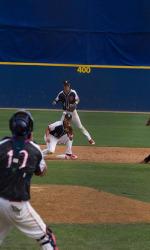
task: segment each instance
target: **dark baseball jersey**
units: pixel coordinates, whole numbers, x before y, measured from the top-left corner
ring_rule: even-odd
[[[29,140],[25,141],[21,139],[16,141],[14,138],[7,138],[0,141],[0,197],[13,201],[26,201],[30,199],[30,185],[31,179],[35,171],[39,171],[43,172],[46,166],[44,159],[43,159],[41,151],[38,145],[33,142]]]
[[[48,125],[48,126],[50,133],[50,134],[59,139],[60,138],[65,134],[66,134],[65,127],[64,129],[63,121],[58,121],[56,122]]]
[[[78,96],[76,91],[72,89],[71,89],[69,93],[67,94],[63,91],[59,92],[59,93],[55,99],[54,101],[57,102],[55,103],[61,102],[62,104],[63,109],[69,111],[73,111],[72,107],[71,109],[70,106],[70,104],[75,104],[76,102],[76,105],[79,101],[79,96]],[[76,106],[74,106],[74,108],[75,110]]]

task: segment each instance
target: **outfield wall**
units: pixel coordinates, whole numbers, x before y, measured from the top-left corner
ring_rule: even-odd
[[[0,61],[27,62],[67,63],[109,65],[150,65],[150,5],[150,1],[146,0],[127,0],[123,1],[117,0],[67,0],[64,1],[60,0],[55,1],[47,0],[1,0],[0,17]]]
[[[81,98],[80,109],[113,110],[150,111],[149,99],[150,85],[150,13],[150,1],[146,0],[127,0],[123,1],[117,0],[64,0],[66,1],[59,0],[55,1],[47,0],[1,0],[0,15],[0,80],[1,84],[0,97],[0,107],[21,107],[44,108],[52,108],[51,103],[57,92],[61,90],[63,80],[68,79],[72,82],[73,86],[78,92]],[[141,70],[140,65],[148,67]],[[76,65],[87,65],[80,67]],[[119,68],[114,66],[119,64]],[[94,65],[89,67],[89,64]]]
[[[63,80],[68,79],[72,82],[72,87],[76,89],[81,99],[81,101],[78,107],[80,109],[99,110],[146,111],[150,111],[150,71],[149,67],[147,68],[122,67],[92,66],[66,65],[42,65],[11,65],[5,64],[7,65],[0,65],[0,83],[1,88],[0,93],[0,107],[47,108],[53,108],[51,103],[57,92],[59,92],[62,88],[62,84]],[[58,109],[61,106],[57,106]]]

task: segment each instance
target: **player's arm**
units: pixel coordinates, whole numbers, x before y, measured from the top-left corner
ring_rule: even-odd
[[[40,176],[44,176],[46,174],[47,170],[47,165],[44,159],[41,149],[39,147],[39,159],[38,163],[34,172],[35,175]]]
[[[60,125],[60,122],[56,122],[51,124],[46,128],[45,135],[47,144],[48,143],[50,143],[50,137],[49,139],[50,133],[50,132],[54,130],[56,126]]]
[[[51,130],[49,126],[48,126],[45,131],[46,141],[48,143],[50,143],[50,139],[49,138],[50,132]]]
[[[76,91],[74,90],[72,90],[74,94],[74,103],[70,103],[69,106],[69,111],[73,112],[77,107],[77,106],[80,101],[79,97]]]
[[[80,99],[76,91],[74,91],[75,93],[75,104],[77,105],[80,101]]]
[[[46,174],[47,170],[47,166],[45,161],[42,157],[42,159],[36,169],[34,173],[36,174],[34,175],[40,176],[44,176]]]
[[[74,136],[73,131],[73,127],[72,129],[71,125],[68,125],[65,130],[69,139],[72,141]]]
[[[57,103],[61,101],[60,98],[60,96],[62,92],[59,92],[59,93],[54,100],[53,99],[52,105],[56,105]]]

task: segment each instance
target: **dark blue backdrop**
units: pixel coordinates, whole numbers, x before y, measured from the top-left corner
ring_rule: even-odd
[[[149,95],[150,91],[150,70],[134,69],[111,69],[93,68],[90,74],[79,73],[75,67],[50,67],[28,66],[17,66],[1,65],[1,62],[39,62],[63,64],[71,64],[124,65],[150,65],[150,0],[127,0],[123,1],[117,0],[57,0],[53,1],[49,0],[0,0],[0,7],[0,107],[20,107],[51,108],[51,102],[57,92],[61,90],[63,79],[70,79],[81,98],[81,102],[78,108],[87,109],[112,110],[127,110],[150,111]]]
[[[0,61],[26,61],[39,62],[62,63],[95,64],[138,65],[150,65],[150,0],[127,0],[123,1],[117,0],[67,0],[64,1],[60,0],[50,1],[52,0],[12,0],[0,0]]]
[[[55,67],[21,66],[4,66],[0,65],[0,84],[1,88],[0,93],[0,107],[19,107],[26,108],[30,107],[35,108],[53,108],[51,104],[55,96],[62,88],[62,84],[63,80],[68,79],[72,82],[72,88],[75,88],[80,96],[81,101],[78,107],[80,109],[110,110],[120,110],[143,111],[150,111],[150,70],[134,69],[92,69],[90,74],[77,73],[77,68],[71,67]],[[57,106],[58,109],[61,106]]]

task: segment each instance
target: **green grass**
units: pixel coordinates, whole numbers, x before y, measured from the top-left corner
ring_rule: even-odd
[[[124,147],[122,146],[133,147],[150,147],[150,128],[145,126],[145,123],[149,116],[148,114],[124,113],[100,112],[83,112],[79,111],[79,115],[83,124],[89,131],[95,140],[96,142],[96,146],[119,146]],[[33,110],[31,112],[34,118],[35,122],[34,136],[35,140],[39,143],[45,143],[43,138],[45,130],[48,124],[56,121],[60,119],[62,112],[63,111]],[[10,133],[8,127],[8,121],[11,115],[15,111],[11,110],[0,110],[0,138]],[[78,129],[74,128],[75,134],[74,145],[88,145],[86,138],[81,133]]]
[[[89,187],[119,195],[138,200],[150,202],[150,166],[141,164],[110,164],[88,163],[66,162],[58,162],[53,161],[48,163],[48,172],[47,176],[39,178],[40,177],[33,177],[33,183],[44,184],[72,185],[86,186]]]
[[[148,165],[122,164],[107,164],[89,163],[69,162],[58,162],[53,161],[48,163],[48,172],[46,177],[34,177],[33,182],[37,184],[48,184],[75,185],[86,186],[124,196],[131,198],[150,202],[150,187],[149,183],[150,177],[150,170]],[[60,246],[60,250],[101,250],[139,250],[143,249],[148,250],[150,247],[150,224],[139,224],[123,225],[119,224],[115,225],[111,224],[105,225],[82,225],[78,224],[66,225],[56,224],[51,227],[56,233],[58,240],[58,245]],[[7,250],[11,249],[18,250],[32,250],[37,249],[37,244],[31,239],[27,238],[22,234],[16,230],[14,230],[8,235],[1,249]]]
[[[58,241],[58,245],[60,250],[142,250],[150,250],[150,225],[139,224],[135,225],[125,225],[115,224],[113,225],[52,225],[52,227],[57,234]],[[38,249],[37,244],[32,239],[28,238],[16,230],[13,230],[6,239],[5,243],[1,249],[4,250],[34,250]]]
[[[123,146],[132,147],[150,147],[150,128],[144,125],[149,116],[148,114],[119,113],[115,113],[85,112],[79,112],[79,115],[83,124],[88,130],[91,134],[96,142],[96,146],[118,146],[125,147]],[[49,121],[53,121],[58,120],[61,116],[61,112],[57,112],[43,111],[38,112],[34,110],[33,114],[35,117],[36,125],[35,136],[38,142],[42,142],[43,138],[43,132]],[[74,145],[88,145],[87,140],[79,130],[74,127],[75,136],[74,141]],[[42,120],[41,118],[41,112],[42,114]]]
[[[78,161],[70,162],[52,161],[48,163],[48,174],[44,177],[34,177],[32,182],[40,185],[45,184],[77,185],[89,187],[134,199],[150,202],[150,169],[149,165],[135,164],[109,164],[91,163],[85,162],[81,163]],[[84,225],[74,224],[70,225],[60,224],[51,225],[56,233],[60,250],[146,250],[150,250],[150,224],[145,224],[121,225],[122,224],[110,225]],[[150,147],[150,128],[144,125],[149,116],[148,114],[110,113],[79,112],[79,114],[84,126],[88,129],[96,141],[96,146],[107,146]],[[49,122],[53,122],[57,120],[61,117],[61,111],[39,111],[35,110],[31,111],[35,121],[34,139],[39,143],[43,143],[43,137],[45,129]],[[16,230],[12,230],[8,236],[0,249],[5,250],[33,250],[38,249],[37,244],[32,239],[28,238]],[[8,127],[8,120],[14,111],[6,110],[0,110],[0,138],[10,134]],[[88,145],[86,140],[82,134],[75,128],[75,134],[74,145]]]

